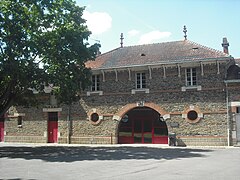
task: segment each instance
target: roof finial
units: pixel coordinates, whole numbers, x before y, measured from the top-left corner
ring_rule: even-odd
[[[186,25],[184,25],[183,31],[185,35],[184,36],[185,40],[187,40],[187,33],[186,35],[187,31]]]
[[[229,43],[226,37],[225,38],[224,36],[222,45],[224,53],[229,54],[229,49],[228,51]]]
[[[121,49],[123,46],[123,41],[124,37],[123,39],[123,34],[122,32],[120,38],[121,42],[120,40]]]

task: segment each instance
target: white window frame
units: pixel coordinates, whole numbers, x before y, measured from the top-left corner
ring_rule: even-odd
[[[94,75],[93,74],[91,78],[92,84],[90,87],[90,91],[87,91],[87,96],[91,96],[89,95],[94,94],[103,95],[103,91],[100,91],[100,75],[98,74]]]
[[[146,89],[146,73],[144,72],[136,72],[135,77],[135,88],[138,89]]]
[[[92,80],[91,91],[93,92],[100,91],[100,75],[92,75]]]
[[[197,69],[195,68],[186,68],[185,73],[186,81],[186,85],[187,87],[192,86],[197,86]]]
[[[197,91],[201,91],[202,90],[202,86],[200,85],[198,85],[197,80],[197,68],[186,68],[185,71],[185,86],[181,87],[181,91],[185,91],[189,89],[197,89]]]
[[[133,89],[131,90],[131,94],[135,94],[139,92],[142,92],[149,93],[149,89],[147,88],[145,87],[147,87],[146,78],[146,73],[144,72],[136,72],[135,75],[135,89]]]

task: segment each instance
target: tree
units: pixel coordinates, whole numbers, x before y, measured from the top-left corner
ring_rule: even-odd
[[[100,46],[99,44],[89,45],[88,38],[91,33],[88,29],[82,16],[85,7],[78,7],[75,2],[71,0],[1,0],[0,3],[0,117],[13,105],[22,105],[30,102],[31,98],[34,98],[33,89],[40,91],[44,88],[42,85],[50,83],[58,87],[55,92],[59,100],[64,103],[70,104],[77,99],[76,93],[85,88],[90,84],[90,69],[85,67],[85,62],[94,59]]]

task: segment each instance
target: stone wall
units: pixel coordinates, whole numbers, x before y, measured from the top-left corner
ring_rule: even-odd
[[[47,141],[46,137],[47,129],[47,119],[44,118],[44,113],[43,115],[42,109],[36,108],[25,108],[21,107],[13,108],[14,107],[10,108],[8,118],[6,118],[5,123],[5,142],[16,142],[37,143],[46,143]],[[15,116],[14,113],[21,113],[25,114],[22,118],[22,125],[18,127],[18,116]]]
[[[124,107],[128,104],[136,103],[141,101],[154,103],[166,111],[170,114],[170,119],[166,120],[170,132],[176,133],[182,146],[183,144],[190,145],[227,145],[227,110],[225,86],[223,81],[225,74],[225,65],[220,65],[221,69],[219,75],[217,72],[216,64],[204,65],[204,75],[201,74],[201,68],[197,66],[198,85],[202,85],[202,90],[198,91],[195,89],[184,92],[181,91],[181,87],[185,85],[185,71],[183,67],[181,70],[181,77],[178,76],[178,71],[176,67],[166,69],[166,78],[163,77],[163,69],[152,69],[152,79],[147,78],[147,85],[150,90],[150,94],[143,93],[131,94],[131,90],[135,88],[134,80],[135,80],[134,72],[131,72],[131,79],[130,81],[128,71],[118,72],[118,81],[115,81],[115,72],[109,73],[105,73],[105,82],[102,82],[103,95],[82,96],[80,103],[83,109],[88,113],[93,109],[97,110],[99,114],[103,116],[108,115],[112,115],[112,117]],[[105,125],[105,121],[95,126],[88,122],[86,123],[75,125],[79,126],[78,131],[76,127],[76,132],[80,132],[80,129],[87,128],[82,131],[86,134],[107,135],[105,132],[114,132],[117,139],[117,125],[112,125],[111,121],[108,121]],[[190,106],[194,106],[199,108],[203,114],[203,118],[198,122],[194,124],[188,122],[182,115],[185,109]],[[169,125],[172,123],[179,123],[179,128],[173,128]],[[145,71],[148,78],[149,76],[149,72]]]

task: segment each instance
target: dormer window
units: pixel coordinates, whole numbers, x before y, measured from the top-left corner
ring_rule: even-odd
[[[197,79],[196,68],[187,68],[186,71],[186,86],[196,86],[197,84]]]
[[[91,91],[99,91],[100,89],[100,75],[93,75],[92,78],[92,82]]]
[[[136,73],[136,89],[142,89],[146,88],[146,74],[144,73]]]

